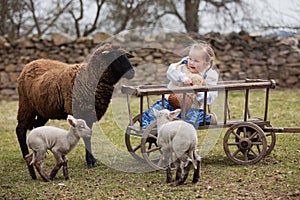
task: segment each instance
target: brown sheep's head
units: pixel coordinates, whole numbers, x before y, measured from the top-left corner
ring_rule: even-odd
[[[99,71],[105,70],[104,71],[102,76],[109,76],[110,82],[110,84],[116,84],[120,79],[120,78],[124,77],[128,79],[132,79],[133,78],[135,73],[133,68],[129,60],[127,59],[133,57],[130,53],[126,52],[125,50],[118,46],[109,44],[104,44],[95,51],[91,59],[90,58],[90,63],[98,68],[100,67],[101,68],[105,67],[106,68]]]

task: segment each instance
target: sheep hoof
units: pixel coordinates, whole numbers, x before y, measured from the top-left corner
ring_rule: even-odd
[[[92,168],[97,166],[97,160],[95,159],[93,155],[88,152],[87,151],[86,157],[86,161],[89,168]]]
[[[193,185],[194,184],[198,182],[198,179],[194,179],[196,180],[192,180]]]
[[[36,180],[37,178],[33,165],[29,165],[27,166],[31,177],[33,180]]]
[[[199,177],[195,178],[193,178],[192,183],[194,183],[194,184],[198,182],[199,181]]]
[[[46,182],[50,182],[54,179],[49,179],[49,178],[42,177],[45,183]]]
[[[88,163],[88,168],[93,168],[97,166],[97,164],[96,159],[94,162],[90,163]]]
[[[183,184],[185,182],[181,180],[182,181],[179,180],[177,181],[175,181],[175,186],[178,186]]]

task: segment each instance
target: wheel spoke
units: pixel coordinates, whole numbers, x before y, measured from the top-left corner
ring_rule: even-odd
[[[259,145],[256,145],[259,153],[261,153],[261,150]]]
[[[250,141],[253,137],[254,139],[254,135],[255,137],[258,133],[259,132],[255,132],[249,137]]]
[[[140,144],[134,148],[133,151],[134,152],[135,152],[139,149],[141,148],[141,144]]]
[[[263,142],[261,141],[257,142],[252,142],[253,145],[263,145]]]
[[[155,147],[151,149],[149,149],[145,152],[147,153],[150,153],[161,149],[161,147]]]
[[[154,134],[149,134],[148,137],[152,138],[157,139],[157,136],[153,135]]]
[[[252,150],[252,147],[250,150],[254,155],[256,158],[258,156],[254,150]],[[260,150],[259,149],[259,151],[260,151]]]
[[[242,139],[239,134],[238,134],[234,131],[231,132],[240,140]]]
[[[245,125],[243,128],[244,136],[244,138],[248,137],[246,135],[247,131]]]
[[[227,143],[227,145],[239,145],[239,143],[235,142],[231,142],[233,143]]]
[[[248,151],[245,151],[244,154],[244,160],[247,161],[248,161]]]
[[[240,149],[239,148],[231,155],[234,157],[239,153]]]

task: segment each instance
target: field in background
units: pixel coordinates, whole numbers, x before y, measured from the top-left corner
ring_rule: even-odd
[[[175,187],[165,183],[165,173],[161,171],[142,173],[130,173],[121,171],[108,167],[108,159],[114,159],[106,155],[114,154],[115,148],[111,147],[104,142],[117,146],[116,156],[121,152],[121,156],[126,153],[123,128],[128,122],[126,117],[114,114],[115,110],[120,110],[114,102],[102,120],[94,126],[105,136],[106,141],[98,142],[101,147],[108,147],[100,150],[106,153],[97,152],[98,148],[94,147],[99,166],[92,169],[86,167],[83,141],[69,154],[69,169],[70,181],[64,181],[61,170],[53,182],[44,183],[38,175],[38,180],[31,180],[21,154],[15,133],[18,102],[0,102],[0,133],[1,137],[0,144],[0,199],[176,199],[296,199],[300,199],[300,133],[277,134],[277,142],[271,154],[259,163],[249,166],[239,166],[231,162],[226,156],[222,147],[222,141],[225,129],[213,149],[203,160],[200,183],[191,184],[191,175],[184,186]],[[300,127],[300,90],[272,90],[270,96],[269,119],[274,127]],[[261,90],[251,94],[250,108],[252,116],[262,116],[263,96]],[[243,109],[243,93],[234,93],[229,96],[233,116],[239,118]],[[50,152],[43,166],[48,173],[54,164],[53,156]],[[66,128],[68,127],[66,122],[54,120],[46,124]],[[199,141],[203,140],[206,133],[199,132]]]

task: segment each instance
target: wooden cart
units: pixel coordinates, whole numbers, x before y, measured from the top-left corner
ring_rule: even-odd
[[[225,93],[224,98],[223,120],[214,125],[207,125],[199,126],[198,129],[219,128],[228,128],[223,139],[223,147],[226,154],[229,159],[238,164],[244,165],[253,164],[258,162],[272,151],[276,142],[276,132],[300,132],[300,128],[276,128],[272,127],[268,118],[269,90],[275,88],[275,80],[246,79],[248,80],[230,81],[219,82],[216,86],[192,86],[169,90],[166,85],[151,85],[129,86],[122,86],[122,93],[127,95],[129,119],[129,123],[126,130],[125,139],[127,148],[134,158],[145,161],[156,170],[163,169],[159,162],[161,154],[160,149],[156,142],[157,136],[156,122],[154,122],[144,129],[141,124],[143,112],[151,107],[149,97],[155,95],[160,95],[163,101],[166,94],[179,93],[183,93],[183,105],[185,102],[186,94],[192,92],[204,92],[204,115],[209,112],[209,107],[207,104],[207,91],[221,91]],[[249,107],[249,95],[250,91],[255,89],[261,89],[265,91],[264,108],[264,114],[263,118],[251,118]],[[232,120],[231,118],[228,94],[232,91],[240,91],[244,93],[244,104],[243,119],[237,120]],[[140,97],[139,115],[133,117],[130,101],[131,96]],[[182,105],[182,118],[185,119],[185,109]],[[146,97],[148,106],[144,109],[144,101]],[[204,116],[204,124],[206,124]]]

